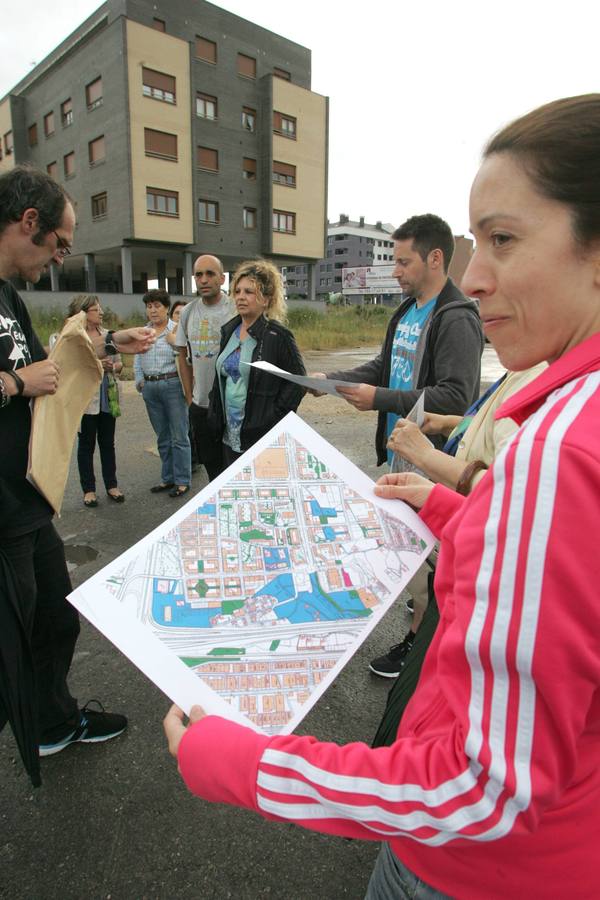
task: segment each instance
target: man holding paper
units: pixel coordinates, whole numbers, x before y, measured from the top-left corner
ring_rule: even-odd
[[[23,649],[23,657],[11,672],[5,661],[13,657],[6,632],[0,633],[0,659],[3,675],[0,687],[0,729],[10,717],[14,731],[16,715],[11,715],[5,692],[12,677],[16,695],[23,692],[15,708],[32,710],[36,704],[22,679],[32,675],[29,660],[32,656],[37,696],[37,722],[26,721],[27,744],[42,755],[50,755],[77,741],[104,741],[122,732],[128,723],[124,716],[79,708],[69,691],[66,680],[79,630],[78,614],[65,598],[71,589],[62,542],[52,523],[53,508],[26,478],[31,427],[30,399],[56,393],[60,374],[58,364],[47,359],[22,299],[8,279],[17,277],[35,284],[51,265],[60,265],[71,252],[75,226],[75,213],[68,195],[51,177],[28,166],[17,166],[0,177],[0,552],[13,589],[8,593],[0,583],[0,620],[18,622],[14,639]],[[98,338],[97,353],[101,357],[118,352],[145,352],[154,341],[153,333],[141,327],[109,333]],[[35,783],[40,783],[35,752],[33,767],[27,767]],[[10,650],[5,660],[3,649]]]
[[[461,415],[478,396],[480,381],[480,360],[483,347],[482,330],[476,305],[461,292],[447,274],[454,250],[454,240],[450,227],[438,216],[428,214],[411,217],[393,233],[395,274],[406,298],[391,318],[380,354],[369,362],[353,369],[328,373],[313,373],[313,377],[355,382],[355,387],[338,387],[338,393],[359,411],[376,409],[379,413],[376,440],[377,464],[391,461],[391,453],[387,451],[387,441],[398,418],[406,416],[413,408],[420,396],[424,394],[424,409],[429,412]]]
[[[420,425],[424,412],[448,415],[462,415],[479,396],[481,355],[483,348],[482,330],[476,305],[461,292],[447,274],[454,250],[454,239],[449,225],[438,216],[427,214],[410,218],[393,233],[395,274],[406,298],[391,318],[381,352],[375,359],[352,370],[331,373],[323,377],[357,383],[355,387],[337,387],[338,393],[360,411],[375,409],[379,410],[376,443],[378,465],[387,460],[397,472],[393,451],[388,449],[388,440],[399,418],[408,418]],[[429,565],[422,566],[407,587],[413,599],[414,627],[400,643],[394,645],[387,653],[372,660],[369,669],[379,676],[395,678],[401,670],[428,602],[428,578],[437,557],[433,554]],[[433,442],[439,450],[444,441],[434,437]]]

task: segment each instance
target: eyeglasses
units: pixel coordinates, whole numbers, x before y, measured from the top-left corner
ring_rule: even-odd
[[[71,255],[72,253],[72,249],[62,237],[53,229],[52,232],[56,238],[57,242],[57,247],[56,254],[60,256],[63,259]]]

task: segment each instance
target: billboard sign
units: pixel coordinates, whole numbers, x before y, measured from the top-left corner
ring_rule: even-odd
[[[394,265],[381,265],[377,266],[343,267],[342,272],[342,294],[347,295],[378,294],[401,294],[402,291],[397,281],[393,276]]]

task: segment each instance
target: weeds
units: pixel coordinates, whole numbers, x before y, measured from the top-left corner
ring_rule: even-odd
[[[360,306],[332,307],[324,311],[307,307],[291,309],[288,316],[288,327],[293,331],[300,350],[332,350],[382,344],[389,319],[393,310],[385,306]],[[50,334],[61,330],[65,318],[65,312],[61,307],[41,310],[33,310],[32,317],[34,328],[43,343],[47,347]],[[132,313],[122,318],[105,306],[103,325],[111,330],[147,324],[143,313]],[[132,357],[123,356],[124,367],[122,378],[129,381],[132,377]]]

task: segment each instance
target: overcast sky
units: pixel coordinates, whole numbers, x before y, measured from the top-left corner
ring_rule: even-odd
[[[505,0],[501,3],[484,0],[428,0],[424,2],[313,0],[294,3],[277,0],[224,0],[218,5],[312,49],[312,90],[330,97],[329,219],[335,220],[342,211],[355,219],[363,214],[369,222],[380,220],[398,224],[413,213],[436,212],[448,220],[456,234],[468,231],[468,192],[485,139],[502,124],[530,108],[557,97],[600,90],[598,39],[600,32],[600,4],[591,0],[547,1]],[[9,91],[23,76],[100,5],[94,0],[30,0],[25,4],[5,0],[0,37],[0,97]],[[157,15],[168,17],[168,0],[156,0]]]

